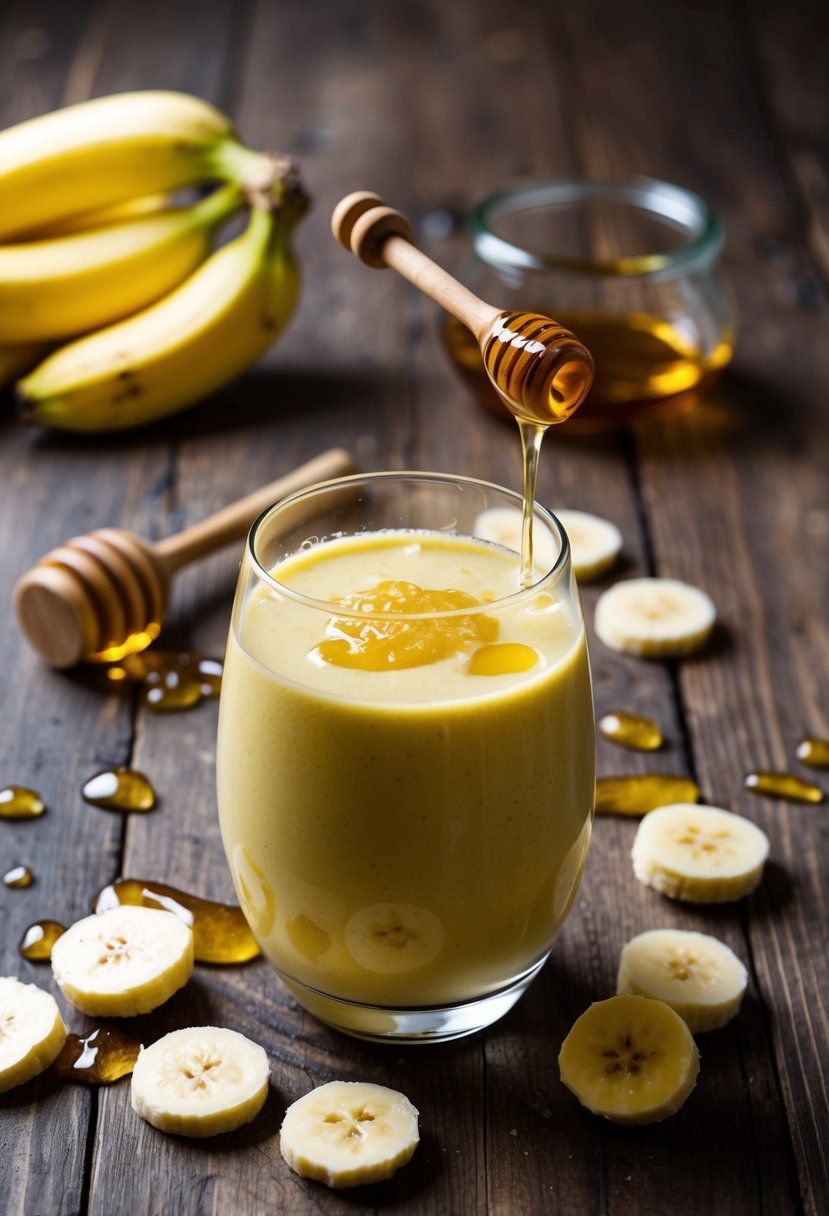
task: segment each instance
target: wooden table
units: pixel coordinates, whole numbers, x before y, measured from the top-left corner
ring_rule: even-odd
[[[292,327],[254,371],[193,411],[139,433],[86,439],[24,429],[6,407],[0,421],[0,530],[5,608],[0,636],[4,701],[0,782],[36,787],[49,809],[36,823],[0,823],[0,866],[29,862],[35,885],[0,893],[1,971],[51,987],[51,973],[18,957],[21,930],[42,915],[68,922],[86,913],[91,894],[119,874],[158,879],[219,900],[233,897],[218,834],[214,794],[215,702],[163,719],[75,674],[52,673],[23,644],[9,604],[13,579],[65,536],[113,523],[157,539],[335,444],[349,448],[364,468],[432,467],[520,485],[515,429],[481,412],[454,377],[440,346],[437,310],[393,274],[368,271],[334,244],[326,228],[333,203],[351,188],[372,187],[410,215],[425,249],[452,270],[467,247],[456,222],[476,199],[518,173],[639,171],[696,188],[726,221],[727,265],[742,313],[737,356],[722,384],[692,415],[598,441],[550,440],[542,460],[539,499],[612,517],[625,534],[624,566],[582,594],[589,625],[598,592],[616,577],[652,572],[686,578],[714,595],[722,623],[704,656],[675,666],[615,656],[591,637],[597,710],[622,707],[655,715],[668,736],[658,767],[696,775],[705,799],[748,815],[771,836],[772,858],[759,892],[734,907],[677,906],[634,882],[628,858],[635,822],[600,818],[580,897],[546,969],[520,1004],[487,1033],[431,1049],[365,1045],[329,1031],[301,1011],[261,960],[237,969],[200,966],[186,990],[138,1027],[146,1042],[176,1026],[207,1021],[239,1028],[270,1052],[272,1095],[254,1125],[212,1143],[162,1136],[130,1112],[128,1082],[96,1090],[42,1078],[0,1098],[0,1209],[9,1214],[355,1213],[382,1210],[415,1214],[816,1214],[826,1212],[829,1036],[826,884],[829,809],[758,798],[743,787],[751,768],[797,768],[793,750],[804,733],[829,736],[829,442],[827,42],[819,5],[582,0],[581,4],[351,0],[180,0],[93,4],[11,0],[0,18],[0,121],[4,125],[88,96],[147,86],[190,90],[230,110],[250,144],[295,152],[316,205],[298,235],[306,292]],[[626,1130],[587,1115],[559,1081],[556,1058],[564,1033],[588,1003],[612,993],[618,952],[629,936],[654,924],[696,927],[720,935],[748,962],[751,988],[737,1021],[703,1039],[699,1086],[678,1116],[647,1129]],[[423,1145],[392,1183],[343,1195],[295,1178],[280,1159],[276,1137],[285,1106],[313,1085],[335,1077],[372,1079],[404,1090],[422,1111]],[[162,644],[222,653],[239,551],[209,559],[180,578]],[[147,771],[162,797],[153,815],[125,817],[92,810],[78,795],[85,777],[115,762]],[[655,761],[600,743],[600,774],[646,771]],[[61,1001],[73,1030],[87,1021]]]

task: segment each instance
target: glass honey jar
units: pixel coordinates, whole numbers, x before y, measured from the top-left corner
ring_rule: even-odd
[[[644,418],[673,416],[692,408],[730,360],[734,343],[735,320],[733,298],[719,262],[724,238],[721,222],[701,198],[685,188],[643,176],[601,180],[553,179],[524,181],[485,199],[473,209],[470,224],[473,254],[459,276],[472,291],[498,307],[539,312],[555,318],[590,349],[597,369],[588,399],[564,426],[567,430],[596,431],[622,428]],[[448,319],[443,336],[453,362],[483,405],[510,418],[485,375],[477,341],[459,321]]]

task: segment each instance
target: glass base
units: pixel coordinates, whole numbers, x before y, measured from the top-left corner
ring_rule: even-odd
[[[519,999],[546,962],[547,955],[508,987],[480,999],[457,1005],[403,1009],[365,1005],[329,996],[281,974],[280,978],[304,1008],[331,1027],[346,1034],[369,1041],[404,1043],[442,1042],[472,1034],[490,1025],[506,1014]]]

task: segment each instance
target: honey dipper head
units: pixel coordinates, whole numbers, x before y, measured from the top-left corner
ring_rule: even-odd
[[[544,426],[566,421],[584,400],[592,382],[594,365],[589,351],[576,337],[557,322],[540,314],[525,312],[504,312],[499,315],[482,341],[481,348],[487,374],[504,402],[518,419]]]
[[[387,206],[381,197],[369,191],[357,191],[345,197],[337,204],[332,215],[331,225],[333,235],[346,249],[351,251],[366,264],[374,268],[383,268],[386,264],[382,256],[382,245],[387,237],[393,235],[401,236],[408,241],[413,240],[409,223],[401,213]]]
[[[132,533],[107,528],[70,540],[42,557],[36,566],[19,579],[14,592],[15,609],[23,632],[32,647],[54,668],[68,668],[82,661],[113,661],[147,647],[158,635],[165,605],[166,584],[147,547]]]

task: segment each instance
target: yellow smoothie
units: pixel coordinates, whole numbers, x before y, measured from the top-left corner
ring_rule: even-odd
[[[595,783],[591,688],[583,628],[574,597],[551,589],[518,595],[518,555],[493,544],[445,533],[391,531],[325,541],[287,558],[271,573],[288,592],[260,584],[236,608],[228,642],[220,709],[218,788],[221,829],[238,897],[265,954],[287,982],[348,1001],[389,1008],[453,1005],[487,996],[512,984],[543,960],[575,897],[589,843]],[[425,614],[448,608],[453,614],[436,623]]]

